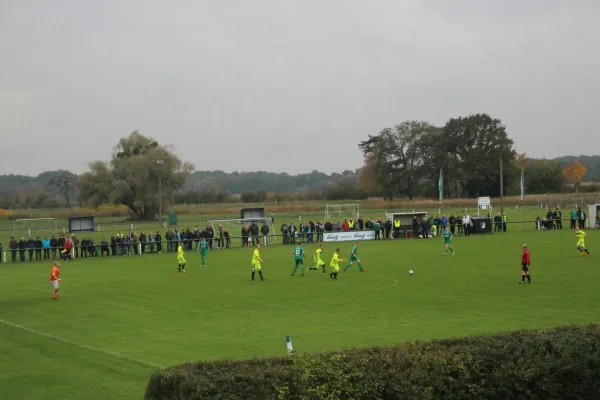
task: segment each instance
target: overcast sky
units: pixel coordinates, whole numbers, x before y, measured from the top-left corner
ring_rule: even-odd
[[[67,169],[80,174],[91,160],[108,159],[119,138],[137,130],[175,148],[180,157],[195,164],[197,169],[252,170],[299,173],[316,169],[329,172],[358,168],[363,162],[356,143],[384,128],[413,118],[441,125],[450,117],[486,112],[503,120],[519,151],[535,157],[600,153],[600,0],[245,0],[177,1],[137,0],[0,0],[0,173],[37,174],[45,170]]]

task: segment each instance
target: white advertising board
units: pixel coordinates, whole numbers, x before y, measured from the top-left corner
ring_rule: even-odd
[[[375,240],[375,231],[346,231],[344,232],[325,232],[323,238],[324,242],[350,241],[369,240]]]

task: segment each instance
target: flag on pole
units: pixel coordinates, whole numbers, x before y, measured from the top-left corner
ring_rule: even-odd
[[[443,202],[443,178],[442,169],[440,169],[439,182],[438,184],[439,188],[439,199],[440,203]]]
[[[294,352],[291,339],[289,335],[286,335],[286,344],[288,355],[293,356]]]
[[[522,167],[521,173],[520,186],[521,196],[521,200],[524,200],[525,191],[524,182],[524,170]]]

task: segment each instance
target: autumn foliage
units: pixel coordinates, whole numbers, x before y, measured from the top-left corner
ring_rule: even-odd
[[[576,190],[578,190],[583,177],[587,173],[587,168],[581,164],[577,159],[571,164],[565,168],[564,168],[562,172],[565,177],[570,181],[574,183]]]

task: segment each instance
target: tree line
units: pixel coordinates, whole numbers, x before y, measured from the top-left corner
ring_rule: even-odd
[[[444,198],[495,196],[499,195],[500,159],[503,163],[505,195],[519,194],[521,170],[525,170],[525,194],[553,193],[569,190],[595,190],[593,186],[582,186],[584,178],[590,179],[590,171],[600,171],[600,156],[556,160],[534,159],[517,152],[502,122],[483,113],[465,117],[452,118],[441,128],[424,121],[406,121],[369,136],[358,144],[364,156],[364,166],[358,170],[329,174],[316,171],[294,176],[283,173],[253,172],[194,171],[194,167],[154,140],[136,131],[121,139],[109,161],[91,161],[88,171],[78,176],[68,171],[47,171],[34,178],[17,175],[0,176],[0,209],[69,207],[76,203],[94,207],[109,203],[126,205],[134,216],[141,219],[154,218],[162,205],[215,203],[240,201],[250,203],[302,200],[357,200],[375,196],[391,199],[398,197],[438,197],[441,174]],[[566,182],[571,182],[573,189],[565,188]]]

